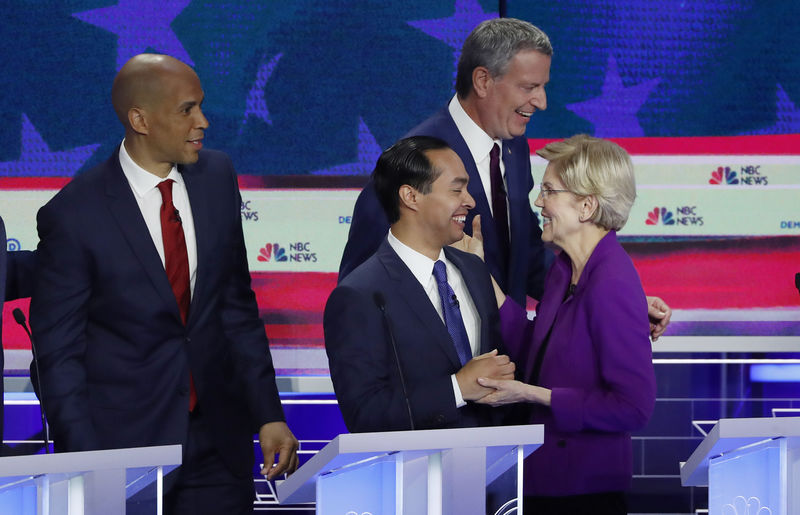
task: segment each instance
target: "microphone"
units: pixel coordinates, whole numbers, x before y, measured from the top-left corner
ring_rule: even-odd
[[[26,321],[26,318],[23,312],[20,308],[15,308],[12,313],[15,321],[22,327],[28,336],[31,343],[31,347],[36,375],[36,387],[38,391],[38,395],[40,400],[40,414],[45,438],[44,443],[45,450],[48,455],[50,453],[49,446],[49,429],[46,420],[42,399],[42,393],[41,381],[38,362],[38,354],[35,347],[33,338]]]
[[[795,278],[795,285],[798,290],[798,293],[800,293],[800,273],[796,273]]]
[[[451,300],[453,304],[456,308],[460,307],[460,304],[455,293],[452,294]]]
[[[173,222],[178,222],[176,223],[182,224],[182,220],[180,216],[179,210],[176,208],[174,208],[173,217],[171,220]]]
[[[384,295],[376,290],[373,295],[373,299],[376,305],[382,314],[384,322],[389,338],[390,343],[393,351],[401,385],[402,392],[406,405],[411,430],[415,430],[415,426],[412,414],[410,402],[407,392],[406,386],[402,369],[399,359],[396,343],[392,329],[390,317],[386,311]]]

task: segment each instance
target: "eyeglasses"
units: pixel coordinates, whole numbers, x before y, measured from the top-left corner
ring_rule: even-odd
[[[555,194],[563,192],[570,192],[570,190],[562,189],[548,189],[540,186],[540,194],[542,198],[546,198],[552,194]]]

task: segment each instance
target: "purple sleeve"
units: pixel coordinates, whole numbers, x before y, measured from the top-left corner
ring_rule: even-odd
[[[507,352],[511,360],[515,362],[518,368],[525,365],[532,343],[533,329],[536,323],[527,318],[527,311],[510,297],[506,297],[505,301],[499,310],[500,318],[501,335]]]

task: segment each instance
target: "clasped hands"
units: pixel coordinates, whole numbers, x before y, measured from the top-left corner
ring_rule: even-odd
[[[507,355],[500,355],[496,349],[473,358],[456,373],[456,378],[464,400],[495,406],[519,402],[536,402],[549,405],[550,390],[522,383],[514,379],[515,365]]]
[[[468,362],[455,374],[463,399],[467,401],[478,401],[496,390],[487,386],[483,386],[478,382],[478,378],[490,378],[498,380],[514,380],[515,365],[507,355],[500,355],[496,349],[475,357]]]

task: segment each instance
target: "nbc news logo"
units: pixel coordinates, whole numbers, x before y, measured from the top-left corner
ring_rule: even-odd
[[[697,206],[677,206],[673,212],[666,207],[655,207],[647,213],[646,225],[667,225],[671,226],[675,225],[684,226],[700,226],[704,225],[704,221],[698,210]]]
[[[288,248],[289,252],[287,254],[287,249],[278,243],[268,243],[258,251],[257,261],[266,262],[272,261],[275,262],[317,262],[318,258],[316,253],[312,252],[311,243],[299,241],[290,243]]]
[[[761,185],[765,186],[769,183],[767,175],[762,175],[760,166],[741,166],[738,173],[728,166],[723,167],[721,166],[711,172],[711,176],[707,183],[714,185],[741,185],[756,186]]]

